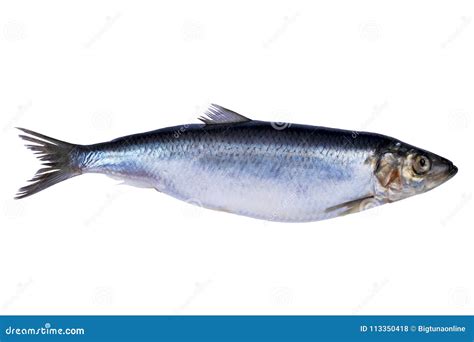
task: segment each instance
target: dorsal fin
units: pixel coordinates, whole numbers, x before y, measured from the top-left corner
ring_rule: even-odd
[[[215,104],[211,104],[204,114],[204,115],[198,118],[207,125],[222,124],[226,124],[239,123],[251,121],[251,119],[225,108]]]

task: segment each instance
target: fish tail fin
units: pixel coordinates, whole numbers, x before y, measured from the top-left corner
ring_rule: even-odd
[[[19,135],[22,139],[32,144],[26,144],[25,146],[36,154],[38,159],[42,161],[43,168],[39,169],[31,180],[29,180],[30,184],[19,189],[14,199],[19,199],[24,198],[39,192],[53,185],[73,177],[81,174],[82,171],[77,158],[81,152],[81,146],[72,144],[52,138],[30,130],[19,128],[24,134]]]

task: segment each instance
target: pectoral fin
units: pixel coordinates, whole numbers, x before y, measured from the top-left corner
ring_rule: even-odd
[[[369,196],[359,199],[350,201],[334,206],[330,207],[325,210],[326,213],[330,213],[332,212],[341,210],[339,216],[345,215],[362,211],[379,205],[383,204],[373,196]]]

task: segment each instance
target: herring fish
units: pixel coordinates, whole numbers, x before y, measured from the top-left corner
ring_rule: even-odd
[[[286,222],[305,222],[322,220],[360,211],[429,191],[450,179],[457,173],[457,168],[450,160],[385,135],[295,124],[280,124],[253,120],[218,105],[211,105],[200,119],[203,123],[164,128],[148,132],[121,137],[111,141],[89,145],[70,144],[26,129],[18,128],[24,133],[19,136],[29,143],[25,146],[35,152],[43,165],[27,186],[21,187],[15,198],[19,199],[32,195],[66,179],[86,173],[104,174],[136,186],[152,188],[181,200],[207,208],[264,220]]]

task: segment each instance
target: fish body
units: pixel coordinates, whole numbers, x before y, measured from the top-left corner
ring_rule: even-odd
[[[456,167],[446,159],[384,135],[294,124],[279,126],[274,123],[251,120],[214,104],[201,120],[205,123],[178,126],[122,137],[109,142],[90,145],[73,145],[26,130],[22,137],[36,144],[27,146],[38,152],[48,168],[41,170],[28,186],[21,189],[17,197],[26,197],[62,180],[84,173],[102,173],[137,186],[153,188],[181,200],[207,208],[271,221],[292,222],[316,221],[359,211],[427,191],[452,177],[457,171]],[[424,175],[416,173],[412,164],[420,161],[420,155],[431,165]],[[429,171],[436,168],[436,174],[429,175]],[[59,152],[53,149],[64,149]]]

